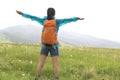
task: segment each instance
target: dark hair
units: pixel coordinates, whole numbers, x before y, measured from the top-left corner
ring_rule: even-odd
[[[53,8],[48,8],[47,13],[47,19],[49,20],[54,19],[55,13],[55,9]]]

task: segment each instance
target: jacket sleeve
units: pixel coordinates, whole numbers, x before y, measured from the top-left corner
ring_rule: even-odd
[[[22,13],[22,16],[26,18],[31,19],[33,21],[35,21],[42,25],[43,25],[43,23],[45,19],[43,18],[42,18],[28,14],[24,13]]]
[[[57,22],[56,27],[57,32],[58,31],[60,26],[64,25],[71,22],[76,22],[77,21],[77,17],[74,17],[70,18],[60,19],[56,19],[56,24]]]
[[[57,23],[57,26],[61,26],[71,22],[76,22],[77,21],[77,17],[72,17],[74,18],[70,18],[60,19],[56,19]]]

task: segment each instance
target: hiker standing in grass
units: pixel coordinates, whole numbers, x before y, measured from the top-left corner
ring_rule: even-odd
[[[39,80],[39,78],[41,74],[42,69],[44,65],[46,58],[46,56],[47,58],[49,51],[52,58],[52,62],[53,70],[55,78],[55,80],[59,80],[58,64],[59,48],[58,50],[59,46],[57,38],[57,34],[60,26],[61,26],[67,23],[74,22],[78,20],[84,20],[84,18],[75,17],[62,19],[56,19],[55,16],[55,9],[53,8],[48,8],[47,12],[47,16],[43,18],[42,18],[35,16],[24,13],[20,11],[15,10],[17,11],[16,12],[20,15],[21,15],[26,18],[30,19],[34,21],[36,21],[42,25],[43,27],[43,29],[41,37],[41,41],[42,45],[40,53],[40,61],[37,68],[35,80]]]

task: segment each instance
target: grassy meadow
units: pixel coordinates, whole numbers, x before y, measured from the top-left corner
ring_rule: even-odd
[[[62,46],[60,47],[59,66],[59,74],[60,80],[120,80],[120,49],[101,48],[80,47],[65,46]],[[9,44],[1,43],[0,46],[0,80],[34,80],[36,69],[39,61],[39,57],[40,45],[21,44]],[[39,80],[54,80],[53,72],[52,67],[51,57],[49,56],[48,56],[42,72],[41,79]]]

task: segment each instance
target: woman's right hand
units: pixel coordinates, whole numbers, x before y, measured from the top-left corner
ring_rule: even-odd
[[[77,17],[77,20],[84,20],[84,18],[81,18]]]
[[[16,12],[20,15],[22,15],[22,12],[21,11],[17,11],[16,9]]]

